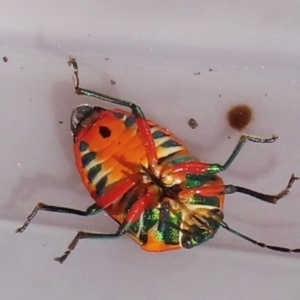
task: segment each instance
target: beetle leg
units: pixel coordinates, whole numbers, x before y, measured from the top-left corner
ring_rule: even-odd
[[[271,143],[275,141],[278,137],[273,135],[271,138],[263,138],[247,135],[245,134],[241,136],[239,141],[232,153],[225,163],[224,165],[214,163],[210,164],[202,162],[195,161],[187,162],[180,163],[169,167],[164,169],[161,173],[161,177],[168,183],[166,179],[171,182],[174,182],[178,177],[178,181],[188,173],[201,175],[204,174],[215,174],[225,170],[228,168],[237,156],[246,142],[249,141],[259,143]]]
[[[49,205],[42,203],[38,203],[36,206],[27,218],[26,222],[20,227],[15,231],[18,232],[23,232],[28,226],[32,220],[36,215],[38,211],[42,210],[43,211],[55,212],[60,213],[72,214],[80,216],[86,216],[93,215],[99,213],[102,209],[95,204],[94,204],[90,206],[84,211],[66,207],[64,207]]]
[[[68,64],[73,67],[74,71],[74,81],[75,91],[77,95],[81,95],[99,99],[107,102],[127,107],[131,109],[132,113],[136,119],[136,124],[139,130],[138,130],[146,151],[147,156],[149,165],[152,171],[156,174],[157,164],[158,159],[155,144],[147,121],[141,108],[132,102],[112,97],[96,92],[86,89],[80,87],[79,84],[78,65],[75,58],[70,58]]]
[[[77,244],[80,239],[93,239],[112,238],[116,238],[128,232],[133,224],[138,221],[141,215],[153,202],[153,198],[156,194],[156,190],[152,189],[148,189],[148,191],[133,204],[123,222],[120,224],[116,233],[102,233],[98,232],[78,231],[75,237],[72,241],[68,247],[67,251],[60,257],[56,257],[55,260],[63,263]]]
[[[82,216],[86,216],[93,215],[101,211],[119,199],[131,188],[136,184],[130,179],[128,178],[122,182],[114,189],[113,189],[106,194],[102,196],[95,199],[96,203],[88,207],[86,211],[83,211],[71,208],[56,206],[46,204],[42,203],[38,203],[36,206],[27,218],[26,222],[21,227],[16,230],[16,232],[23,232],[27,227],[30,223],[32,219],[36,216],[37,212],[41,210],[45,211],[61,213],[72,214]]]
[[[275,195],[271,195],[265,194],[255,191],[242,187],[231,185],[225,185],[203,186],[197,187],[184,190],[179,193],[179,199],[189,199],[195,195],[206,197],[210,197],[222,195],[227,194],[232,194],[237,192],[246,194],[266,202],[275,204],[279,200],[286,196],[289,192],[294,182],[299,179],[292,174],[286,187],[282,191]]]
[[[170,218],[170,214],[171,206],[169,201],[165,201],[161,204],[160,211],[159,221],[158,224],[157,231],[162,232],[164,232],[166,227],[166,223],[169,219]]]
[[[80,239],[92,239],[111,238],[116,238],[120,236],[126,232],[121,232],[120,233],[119,228],[116,233],[106,233],[108,234],[98,232],[80,231],[78,231],[76,235],[70,244],[69,243],[68,249],[63,255],[59,257],[55,257],[54,260],[59,261],[57,262],[63,263],[69,255],[74,248],[75,248],[77,244]]]
[[[292,174],[285,189],[282,190],[282,191],[275,195],[271,195],[265,194],[255,191],[242,187],[231,185],[225,185],[224,192],[222,193],[227,194],[231,194],[237,192],[249,195],[250,196],[254,197],[266,202],[276,204],[278,200],[282,199],[283,198],[289,193],[292,186],[296,180],[299,180],[299,177],[295,177],[294,174]]]
[[[226,170],[230,166],[244,146],[247,141],[266,144],[267,143],[272,143],[276,141],[278,137],[274,135],[270,138],[262,138],[246,134],[243,134],[240,139],[233,151],[227,160],[223,165],[217,164],[208,164],[201,162],[189,162],[178,164],[167,169],[163,172],[173,173],[171,172],[179,172],[195,174],[215,174]]]
[[[270,138],[264,138],[243,134],[240,138],[239,142],[238,143],[234,149],[232,153],[226,162],[222,165],[216,164],[212,164],[211,166],[213,173],[215,173],[226,170],[232,163],[235,159],[243,147],[246,142],[249,141],[257,143],[271,143],[275,142],[278,137],[274,135]]]

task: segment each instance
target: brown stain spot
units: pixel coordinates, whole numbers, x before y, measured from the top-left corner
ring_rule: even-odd
[[[5,56],[4,55],[3,60],[6,64],[8,62],[8,58]]]
[[[233,107],[228,111],[227,115],[227,119],[231,127],[240,131],[241,130],[245,128],[251,121],[253,116],[251,108],[247,105],[241,104],[242,105],[237,105]]]
[[[110,83],[113,85],[117,84],[116,83],[116,81],[112,80],[110,80]]]
[[[197,121],[193,118],[190,118],[188,121],[188,125],[193,129],[195,129],[198,125]]]

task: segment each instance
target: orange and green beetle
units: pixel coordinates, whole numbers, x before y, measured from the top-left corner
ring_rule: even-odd
[[[246,188],[233,185],[224,185],[222,179],[216,174],[227,169],[231,164],[247,141],[259,143],[273,143],[278,137],[265,138],[243,135],[225,164],[207,163],[200,161],[191,154],[181,141],[165,129],[153,122],[146,119],[140,107],[133,103],[111,97],[79,87],[78,66],[74,58],[70,58],[69,63],[74,69],[74,81],[76,94],[91,97],[130,108],[131,112],[119,110],[110,110],[100,107],[83,104],[74,109],[71,116],[71,128],[74,144],[76,164],[82,180],[95,202],[84,211],[71,208],[54,206],[40,203],[36,206],[23,225],[16,232],[23,232],[39,210],[87,216],[94,215],[104,210],[120,225],[115,233],[108,233],[79,231],[64,254],[55,259],[62,263],[75,247],[80,238],[116,238],[128,232],[144,250],[155,252],[194,247],[212,238],[220,227],[258,246],[281,252],[300,252],[300,250],[267,245],[256,241],[230,228],[223,220],[224,195],[240,192],[270,203],[275,203],[287,194],[297,177],[292,175],[286,188],[277,195],[267,195]]]

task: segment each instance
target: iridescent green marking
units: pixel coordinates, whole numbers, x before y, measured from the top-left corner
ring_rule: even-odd
[[[213,164],[209,165],[209,166],[206,171],[208,173],[213,174],[220,173],[218,172],[222,171],[223,167],[219,164]]]
[[[94,152],[90,152],[85,154],[84,154],[81,159],[81,161],[83,168],[87,167],[89,163],[90,163],[95,159],[97,154]]]
[[[174,228],[167,224],[164,227],[164,231],[160,233],[161,232],[157,232],[157,238],[167,244],[178,244],[179,242],[179,233],[178,229],[174,229]],[[180,226],[181,220],[181,212],[177,212],[179,213],[171,213],[169,217],[169,222],[175,225]]]
[[[202,175],[192,174],[187,174],[186,179],[186,188],[191,188],[198,187],[202,185],[208,181],[216,180],[215,179],[215,177],[211,174]]]
[[[143,218],[142,223],[143,221],[143,226],[142,226],[140,234],[142,235],[147,234],[148,231],[158,222],[159,218],[159,209],[155,208],[151,209],[147,209],[144,211]],[[139,232],[140,228],[140,221],[136,222],[135,222],[130,229],[136,234]]]
[[[146,233],[158,222],[160,213],[159,210],[160,209],[154,208],[152,209],[146,209],[144,213],[143,220],[143,224],[142,233]]]
[[[90,169],[89,170],[87,174],[88,179],[90,183],[94,180],[98,173],[100,172],[102,168],[101,164],[98,164],[94,166]]]
[[[139,222],[140,221],[136,222],[135,223],[131,225],[130,230],[132,232],[135,234],[137,234],[139,230]]]
[[[208,206],[219,207],[219,199],[216,197],[203,197],[196,195],[195,195],[189,200],[189,204],[200,205]]]
[[[166,238],[165,242],[166,240],[166,244],[167,243],[175,244],[179,242],[179,231],[177,229],[171,228],[170,227],[169,238],[169,242]],[[178,214],[171,214],[170,219],[171,223],[178,225],[180,225],[181,221],[181,213],[176,213]]]

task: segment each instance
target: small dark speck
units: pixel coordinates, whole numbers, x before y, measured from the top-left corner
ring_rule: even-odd
[[[268,95],[269,94],[265,94],[266,98]]]
[[[110,59],[107,57],[104,59],[107,61]]]
[[[120,143],[122,142],[118,141],[118,145],[122,144]]]
[[[113,85],[117,84],[116,83],[116,81],[112,80],[110,80],[110,83]]]
[[[5,63],[8,62],[8,58],[5,56],[4,55],[3,60]]]
[[[212,72],[213,70],[214,69],[209,69],[209,72]]]
[[[223,95],[219,94],[219,98],[220,97]]]
[[[63,120],[62,122],[60,119],[59,124],[63,124]]]
[[[199,72],[200,71],[194,73],[194,75],[197,75],[195,76],[202,74]]]
[[[231,139],[231,136],[228,136],[228,139]]]
[[[197,121],[194,119],[192,118],[188,120],[188,125],[193,129],[195,129],[198,125]]]
[[[21,67],[21,70],[23,70],[23,67]]]

